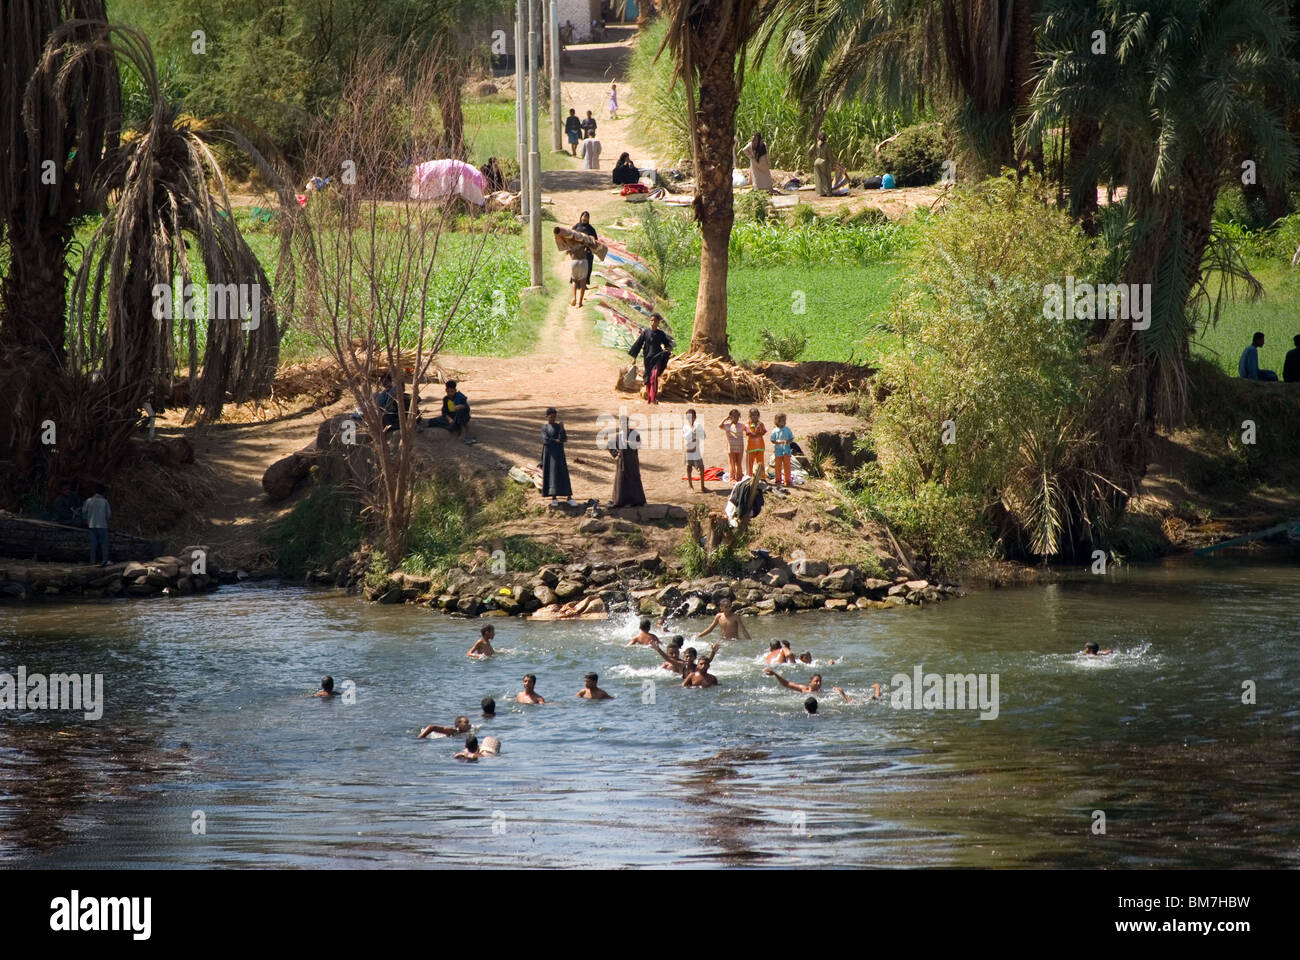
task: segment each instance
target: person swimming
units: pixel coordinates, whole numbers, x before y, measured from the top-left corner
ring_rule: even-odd
[[[813,674],[808,684],[788,681],[769,667],[763,670],[764,675],[772,676],[785,688],[808,694],[819,692],[822,687],[822,678],[820,674]]]
[[[327,676],[322,679],[320,690],[312,695],[316,697],[326,698],[341,695],[334,688],[334,681],[332,676]]]
[[[1083,652],[1085,655],[1094,656],[1101,656],[1110,655],[1114,653],[1113,649],[1100,650],[1098,642],[1086,642]]]
[[[499,755],[501,747],[500,740],[494,736],[488,736],[483,739],[479,752],[481,756],[495,756]]]
[[[466,655],[471,658],[483,659],[493,656],[495,652],[490,642],[495,636],[495,631],[493,625],[486,625],[481,628],[479,638],[468,651]]]
[[[709,634],[716,627],[720,627],[723,640],[735,640],[742,633],[747,641],[752,639],[739,614],[733,613],[731,600],[725,599],[718,604],[718,611],[713,620],[707,628],[695,635],[695,639],[699,639]]]
[[[483,717],[487,718],[491,718],[495,716],[495,711],[496,707],[495,700],[489,696],[483,698],[481,702],[481,708]]]
[[[654,634],[650,632],[651,622],[650,618],[643,618],[639,623],[640,631],[626,646],[644,645],[650,646],[658,642],[658,637]]]
[[[772,640],[769,645],[769,652],[763,656],[764,662],[770,664],[775,663],[779,665],[784,662],[784,654],[781,642],[777,640]]]
[[[534,691],[536,679],[535,675],[530,673],[523,678],[523,690],[518,693],[515,699],[517,703],[538,704],[545,704],[546,700]]]
[[[590,672],[584,675],[584,686],[576,695],[576,697],[593,700],[600,700],[613,699],[613,696],[604,691],[598,687],[598,675],[594,672]]]
[[[675,638],[669,644],[666,651],[659,648],[658,644],[651,644],[652,648],[666,661],[660,665],[661,669],[668,671],[679,671],[683,663],[680,655],[681,651],[680,642]]]
[[[718,679],[708,671],[711,665],[711,657],[698,659],[694,672],[685,675],[682,685],[684,687],[710,687],[718,685]]]
[[[818,708],[818,702],[816,698],[811,695],[804,700],[804,708],[809,715],[816,715]]]
[[[463,750],[455,754],[453,758],[464,761],[477,761],[481,756],[478,740],[472,733],[466,738]]]
[[[467,717],[462,715],[455,718],[453,727],[448,727],[431,724],[423,728],[416,737],[421,739],[430,737],[431,735],[448,736],[470,733],[473,729]]]

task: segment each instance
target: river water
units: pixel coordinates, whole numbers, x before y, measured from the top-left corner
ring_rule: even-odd
[[[924,609],[750,619],[754,642],[723,646],[716,689],[680,689],[647,649],[623,646],[636,630],[632,620],[540,625],[496,619],[498,656],[482,663],[464,657],[480,625],[413,607],[375,606],[332,592],[247,584],[199,597],[86,604],[0,607],[0,672],[103,674],[106,707],[97,722],[73,712],[0,710],[0,865],[37,867],[546,865],[551,866],[897,866],[1220,867],[1300,865],[1300,588],[1300,566],[1290,563],[1185,560],[1049,585],[992,590]],[[968,709],[905,709],[861,697],[920,666],[924,672],[998,675],[997,718]],[[779,636],[817,660],[782,672],[802,682],[819,669],[828,679],[816,718],[804,715],[803,698],[762,675],[758,656]],[[460,742],[414,738],[424,723],[448,724],[462,712],[504,743],[501,755],[472,765],[452,760]],[[354,702],[309,696],[325,673],[356,685]],[[616,700],[597,704],[573,698],[590,669]],[[549,705],[524,707],[510,701],[529,671]],[[1100,660],[1077,653],[1089,639],[1118,652]],[[477,720],[485,694],[499,702],[495,720]],[[852,705],[829,693],[831,683],[847,689]],[[1257,702],[1242,703],[1248,680]]]

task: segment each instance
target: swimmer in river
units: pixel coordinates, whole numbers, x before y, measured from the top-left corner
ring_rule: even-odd
[[[788,689],[807,694],[819,692],[822,686],[822,678],[820,674],[813,674],[808,684],[804,684],[796,682],[790,682],[770,668],[764,668],[763,674],[775,677],[779,684]]]
[[[592,671],[584,675],[584,686],[576,695],[576,697],[593,700],[602,700],[613,699],[613,696],[609,694],[598,686],[598,675]]]
[[[698,660],[694,672],[686,675],[682,683],[682,687],[710,687],[718,685],[718,679],[709,672],[712,659],[707,657]]]
[[[481,756],[497,756],[500,752],[501,744],[498,738],[494,736],[486,736],[482,742],[479,752]]]
[[[472,646],[466,655],[471,658],[482,659],[493,656],[495,652],[491,645],[491,641],[495,636],[495,631],[493,625],[486,625],[481,628],[479,638]]]
[[[536,704],[546,704],[545,699],[535,692],[535,688],[536,676],[530,673],[523,678],[523,690],[518,693],[515,699],[517,703]]]
[[[671,655],[673,649],[671,645],[667,654],[656,645],[652,645],[652,649],[656,650],[665,661],[665,667],[684,677],[688,677],[696,671],[697,661],[697,651],[692,647],[687,647],[680,658]],[[716,654],[720,643],[715,642],[709,654],[710,661]]]
[[[748,632],[739,615],[732,612],[732,602],[728,599],[724,599],[719,604],[719,609],[713,620],[707,628],[696,635],[695,639],[699,639],[709,634],[716,627],[720,627],[723,640],[734,640],[742,633],[747,640],[753,639]]]
[[[466,737],[464,749],[454,755],[454,759],[465,761],[477,761],[481,754],[477,738],[472,734]]]
[[[1096,642],[1087,642],[1083,651],[1084,654],[1091,656],[1102,656],[1114,654],[1114,649],[1101,650]]]
[[[809,715],[813,715],[817,714],[818,706],[818,702],[816,698],[812,696],[808,696],[804,702],[804,706],[806,711]]]
[[[770,648],[768,653],[764,655],[764,662],[770,664],[774,663],[780,664],[785,662],[784,649],[780,641],[772,640],[769,646]]]
[[[483,698],[481,702],[482,716],[485,718],[491,718],[495,716],[495,710],[496,706],[495,701],[491,696]]]
[[[466,716],[458,716],[455,720],[453,728],[431,724],[423,728],[416,737],[421,739],[430,737],[431,735],[448,736],[470,733],[473,728]]]
[[[334,681],[331,676],[327,676],[322,679],[320,690],[313,694],[314,697],[328,698],[341,695],[334,688]]]
[[[640,631],[626,646],[644,645],[650,646],[658,642],[658,637],[654,634],[650,632],[651,622],[650,618],[643,618],[639,623]]]
[[[681,640],[676,637],[670,642],[665,652],[656,643],[650,646],[666,661],[661,665],[661,669],[671,671],[679,671],[683,663],[680,655],[681,649]]]

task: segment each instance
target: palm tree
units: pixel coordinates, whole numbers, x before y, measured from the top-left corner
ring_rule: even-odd
[[[1012,131],[1027,109],[1036,52],[1033,22],[1039,0],[814,0],[779,0],[762,34],[762,51],[773,41],[779,41],[779,63],[791,72],[793,93],[801,99],[812,127],[837,103],[855,96],[869,95],[890,107],[908,109],[927,98],[945,105],[961,133],[967,159],[958,169],[973,171],[975,178],[996,173],[1002,166],[1037,158],[1033,144],[1017,153]],[[798,31],[799,43],[785,42]]]
[[[670,49],[676,62],[675,79],[680,79],[686,88],[696,186],[693,208],[702,236],[701,272],[690,350],[726,359],[730,358],[727,330],[727,277],[730,236],[734,220],[732,173],[735,157],[735,117],[744,78],[746,48],[773,9],[772,0],[712,0],[706,4],[693,0],[667,0],[661,5],[669,23],[663,46]]]
[[[1285,56],[1293,38],[1290,24],[1277,3],[1263,0],[1060,0],[1047,15],[1103,30],[1108,41],[1102,86],[1084,33],[1048,52],[1034,96],[1030,129],[1042,130],[1065,121],[1073,133],[1080,118],[1095,118],[1096,125],[1073,160],[1078,189],[1085,189],[1089,173],[1107,165],[1128,188],[1125,206],[1129,223],[1121,278],[1128,283],[1149,284],[1153,295],[1149,330],[1134,330],[1126,320],[1112,326],[1111,339],[1131,351],[1143,370],[1144,420],[1178,424],[1187,410],[1185,360],[1197,321],[1209,319],[1206,265],[1225,266],[1213,234],[1213,210],[1219,191],[1241,174],[1238,158],[1244,149],[1263,172],[1274,176],[1290,167],[1295,152],[1273,101],[1278,95],[1295,95],[1295,65]],[[1081,13],[1064,7],[1093,7]]]
[[[237,229],[219,166],[196,123],[179,118],[178,108],[164,97],[149,41],[139,30],[98,21],[69,21],[53,33],[38,68],[32,91],[51,77],[58,95],[79,64],[110,55],[140,73],[153,109],[143,126],[103,158],[93,177],[92,202],[105,211],[103,221],[87,243],[73,286],[74,331],[64,378],[80,384],[72,407],[61,412],[65,434],[80,462],[61,468],[103,476],[113,470],[145,404],[167,405],[181,345],[192,379],[189,414],[201,407],[204,419],[218,417],[227,398],[238,402],[267,394],[275,374],[279,341],[272,289],[258,260]],[[256,324],[249,313],[208,318],[205,306],[188,309],[160,297],[179,276],[183,289],[193,281],[192,258],[202,263],[209,293],[217,285],[233,285],[240,293],[240,308],[257,304]]]
[[[117,76],[115,59],[107,51],[69,65],[57,89],[49,76],[28,85],[51,35],[66,19],[104,18],[105,0],[11,0],[0,9],[0,34],[5,37],[5,68],[0,74],[0,263],[4,264],[0,300],[0,391],[7,400],[0,411],[0,458],[14,460],[8,477],[25,486],[38,457],[49,448],[37,442],[37,427],[43,419],[38,399],[56,377],[65,355],[66,297],[66,261],[76,218],[86,210],[85,200],[92,174],[106,147],[117,144]]]

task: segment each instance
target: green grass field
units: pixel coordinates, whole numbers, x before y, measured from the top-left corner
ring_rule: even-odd
[[[483,100],[467,100],[464,104],[465,136],[468,144],[469,160],[480,167],[490,157],[515,159],[516,152],[515,104],[513,98],[507,99],[490,98]],[[566,154],[560,155],[553,152],[549,112],[542,112],[539,117],[539,146],[541,169],[546,170],[575,168],[579,160]]]
[[[1211,359],[1227,373],[1236,376],[1238,358],[1255,331],[1264,331],[1267,340],[1259,358],[1261,367],[1274,370],[1280,376],[1285,353],[1294,347],[1293,338],[1300,333],[1300,272],[1278,259],[1258,260],[1250,259],[1249,267],[1265,287],[1264,298],[1254,303],[1241,301],[1224,305],[1222,317],[1217,325],[1201,332],[1193,343],[1193,353]]]
[[[879,327],[885,319],[897,280],[898,266],[884,262],[865,266],[807,267],[789,266],[732,268],[728,278],[728,328],[733,356],[739,359],[759,359],[761,333],[765,328],[778,336],[805,332],[810,339],[801,360],[870,361],[887,348],[892,336]],[[675,304],[666,315],[680,344],[689,341],[697,296],[699,268],[686,268],[673,271],[669,279],[669,296]]]

